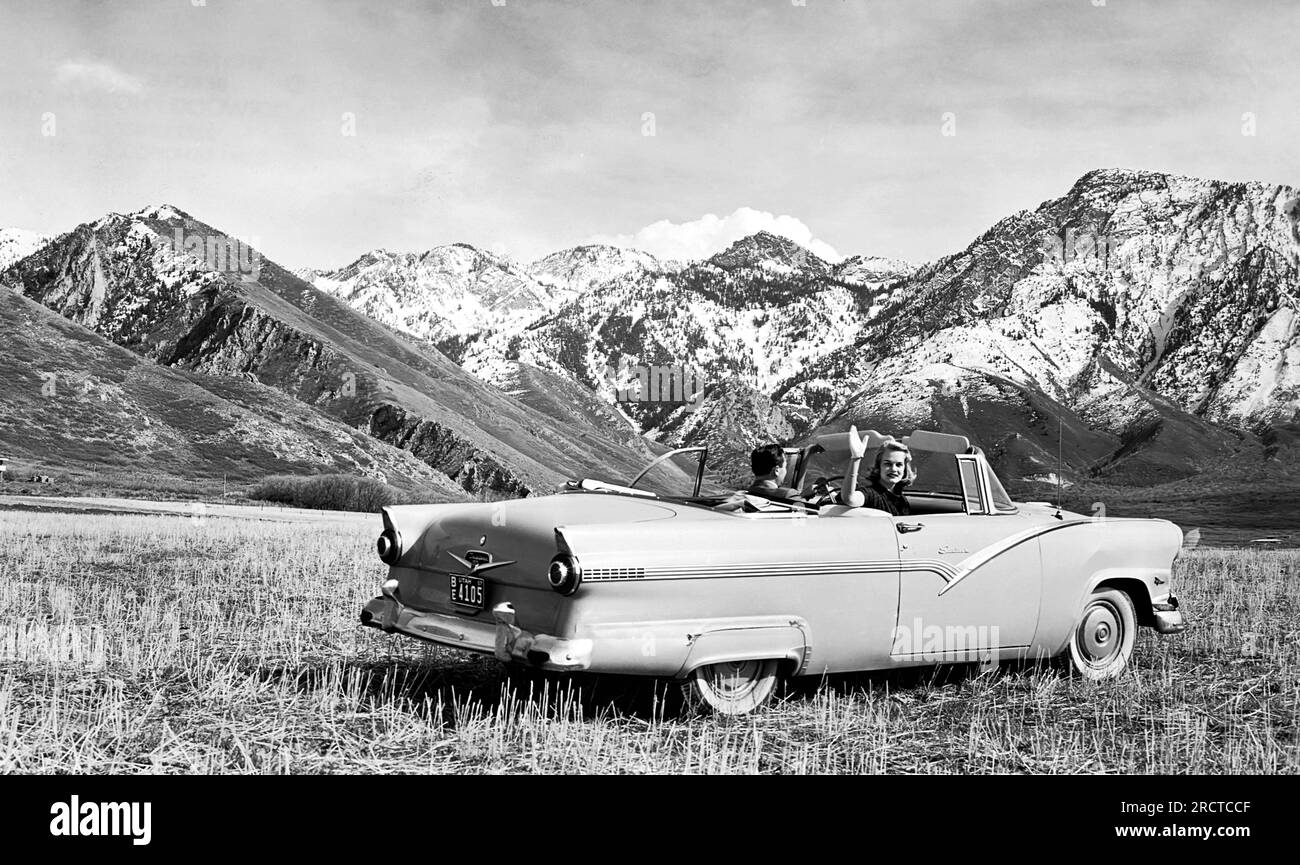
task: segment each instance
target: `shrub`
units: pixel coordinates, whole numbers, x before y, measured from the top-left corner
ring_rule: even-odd
[[[341,510],[367,512],[378,512],[382,507],[404,503],[405,497],[399,490],[375,479],[338,474],[308,476],[272,476],[264,479],[249,492],[249,498],[286,504],[295,507],[325,510]]]

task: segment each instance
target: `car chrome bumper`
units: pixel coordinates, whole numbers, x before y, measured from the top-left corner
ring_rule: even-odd
[[[1187,629],[1187,624],[1182,613],[1178,608],[1177,598],[1170,596],[1167,603],[1159,603],[1153,604],[1154,627],[1158,633],[1165,635],[1181,633]]]
[[[493,623],[413,609],[403,604],[396,595],[397,585],[394,579],[382,585],[383,594],[367,603],[361,613],[361,623],[390,633],[398,632],[456,648],[493,655],[503,661],[519,661],[540,668],[559,671],[578,671],[588,669],[591,662],[592,641],[588,639],[565,639],[525,631],[515,625],[515,611],[510,603],[499,604],[492,609]]]

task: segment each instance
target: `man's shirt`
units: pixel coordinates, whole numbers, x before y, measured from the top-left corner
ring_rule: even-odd
[[[775,479],[769,478],[761,480],[756,480],[747,491],[750,494],[771,498],[795,499],[800,497],[801,493],[793,488],[780,486]]]

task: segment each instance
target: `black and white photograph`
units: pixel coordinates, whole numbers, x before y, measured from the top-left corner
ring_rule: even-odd
[[[1300,52],[1300,5],[1290,0],[646,0],[282,0],[0,0],[0,645],[0,774],[18,776],[513,775],[1262,776],[1300,773]],[[1126,800],[1118,783],[1086,812],[1097,837],[1249,838],[1263,802],[1240,796]],[[148,847],[165,797],[126,807],[69,787],[36,828],[53,839],[116,834]]]

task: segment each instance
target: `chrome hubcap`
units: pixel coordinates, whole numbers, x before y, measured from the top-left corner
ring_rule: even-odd
[[[1115,638],[1123,632],[1118,612],[1107,603],[1093,605],[1085,616],[1078,633],[1080,647],[1091,662],[1102,663],[1113,657],[1122,645],[1122,640]]]
[[[743,695],[753,688],[761,668],[761,661],[744,661],[742,662],[730,662],[714,665],[710,671],[711,684],[719,695],[728,698],[734,698]]]

